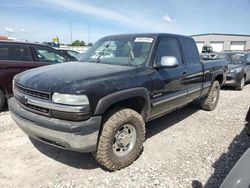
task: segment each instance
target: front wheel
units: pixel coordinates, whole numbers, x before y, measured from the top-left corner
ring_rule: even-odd
[[[202,109],[204,109],[210,111],[214,110],[216,107],[218,103],[220,92],[220,85],[218,81],[214,81],[209,91],[207,96],[202,99],[201,104]]]
[[[246,80],[244,76],[243,76],[236,87],[235,88],[235,89],[240,91],[244,89],[245,84],[245,80]]]
[[[134,162],[137,159],[141,152],[143,147],[143,143],[145,139],[145,124],[140,114],[135,111],[131,109],[122,109],[116,111],[108,116],[104,122],[102,131],[100,135],[96,153],[95,152],[95,157],[98,162],[106,168],[112,171],[118,170],[127,166]]]

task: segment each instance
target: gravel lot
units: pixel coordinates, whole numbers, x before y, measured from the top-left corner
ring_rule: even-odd
[[[239,158],[250,145],[250,138],[247,137],[244,131],[244,120],[250,104],[250,84],[242,92],[228,89],[222,90],[220,100],[217,108],[212,112],[203,111],[194,103],[147,124],[147,139],[144,145],[144,150],[140,158],[130,166],[117,172],[109,172],[102,169],[90,154],[84,154],[58,149],[30,139],[20,130],[12,120],[8,111],[0,113],[0,187],[92,187],[96,186],[101,187],[184,187],[218,187],[222,182],[224,178]]]

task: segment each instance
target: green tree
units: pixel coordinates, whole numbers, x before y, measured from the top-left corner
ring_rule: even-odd
[[[87,47],[88,46],[92,46],[93,44],[92,43],[88,43]]]
[[[70,45],[73,46],[86,46],[86,43],[84,41],[76,40]]]
[[[80,46],[80,41],[79,40],[75,40],[71,45],[72,46]]]
[[[83,41],[81,41],[80,44],[80,46],[86,46],[86,43]]]

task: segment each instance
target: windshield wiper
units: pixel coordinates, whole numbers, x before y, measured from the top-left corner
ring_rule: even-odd
[[[129,65],[130,66],[131,66],[131,62],[134,61],[135,57],[134,54],[130,41],[127,42],[128,46],[130,55],[129,56],[129,63],[128,61]]]
[[[107,45],[106,45],[104,49],[103,48],[101,52],[99,52],[99,56],[97,58],[95,62],[98,63],[100,62],[100,58],[105,55],[104,54],[104,53],[108,48],[110,44],[111,40],[110,38],[109,41]]]

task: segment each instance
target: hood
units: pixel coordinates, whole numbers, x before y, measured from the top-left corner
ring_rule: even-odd
[[[229,71],[235,69],[239,68],[243,68],[244,66],[244,64],[228,64],[228,69]]]
[[[114,78],[114,76],[125,74],[130,74],[127,72],[135,72],[130,70],[136,69],[136,67],[113,65],[94,63],[80,62],[70,62],[68,63],[58,64],[41,67],[26,71],[20,74],[15,77],[15,82],[22,86],[40,91],[52,92],[69,93],[75,93],[73,94],[85,92],[79,90],[79,88],[83,89],[87,89],[91,85],[93,87],[96,82],[100,83],[101,81],[105,82],[106,79]]]

